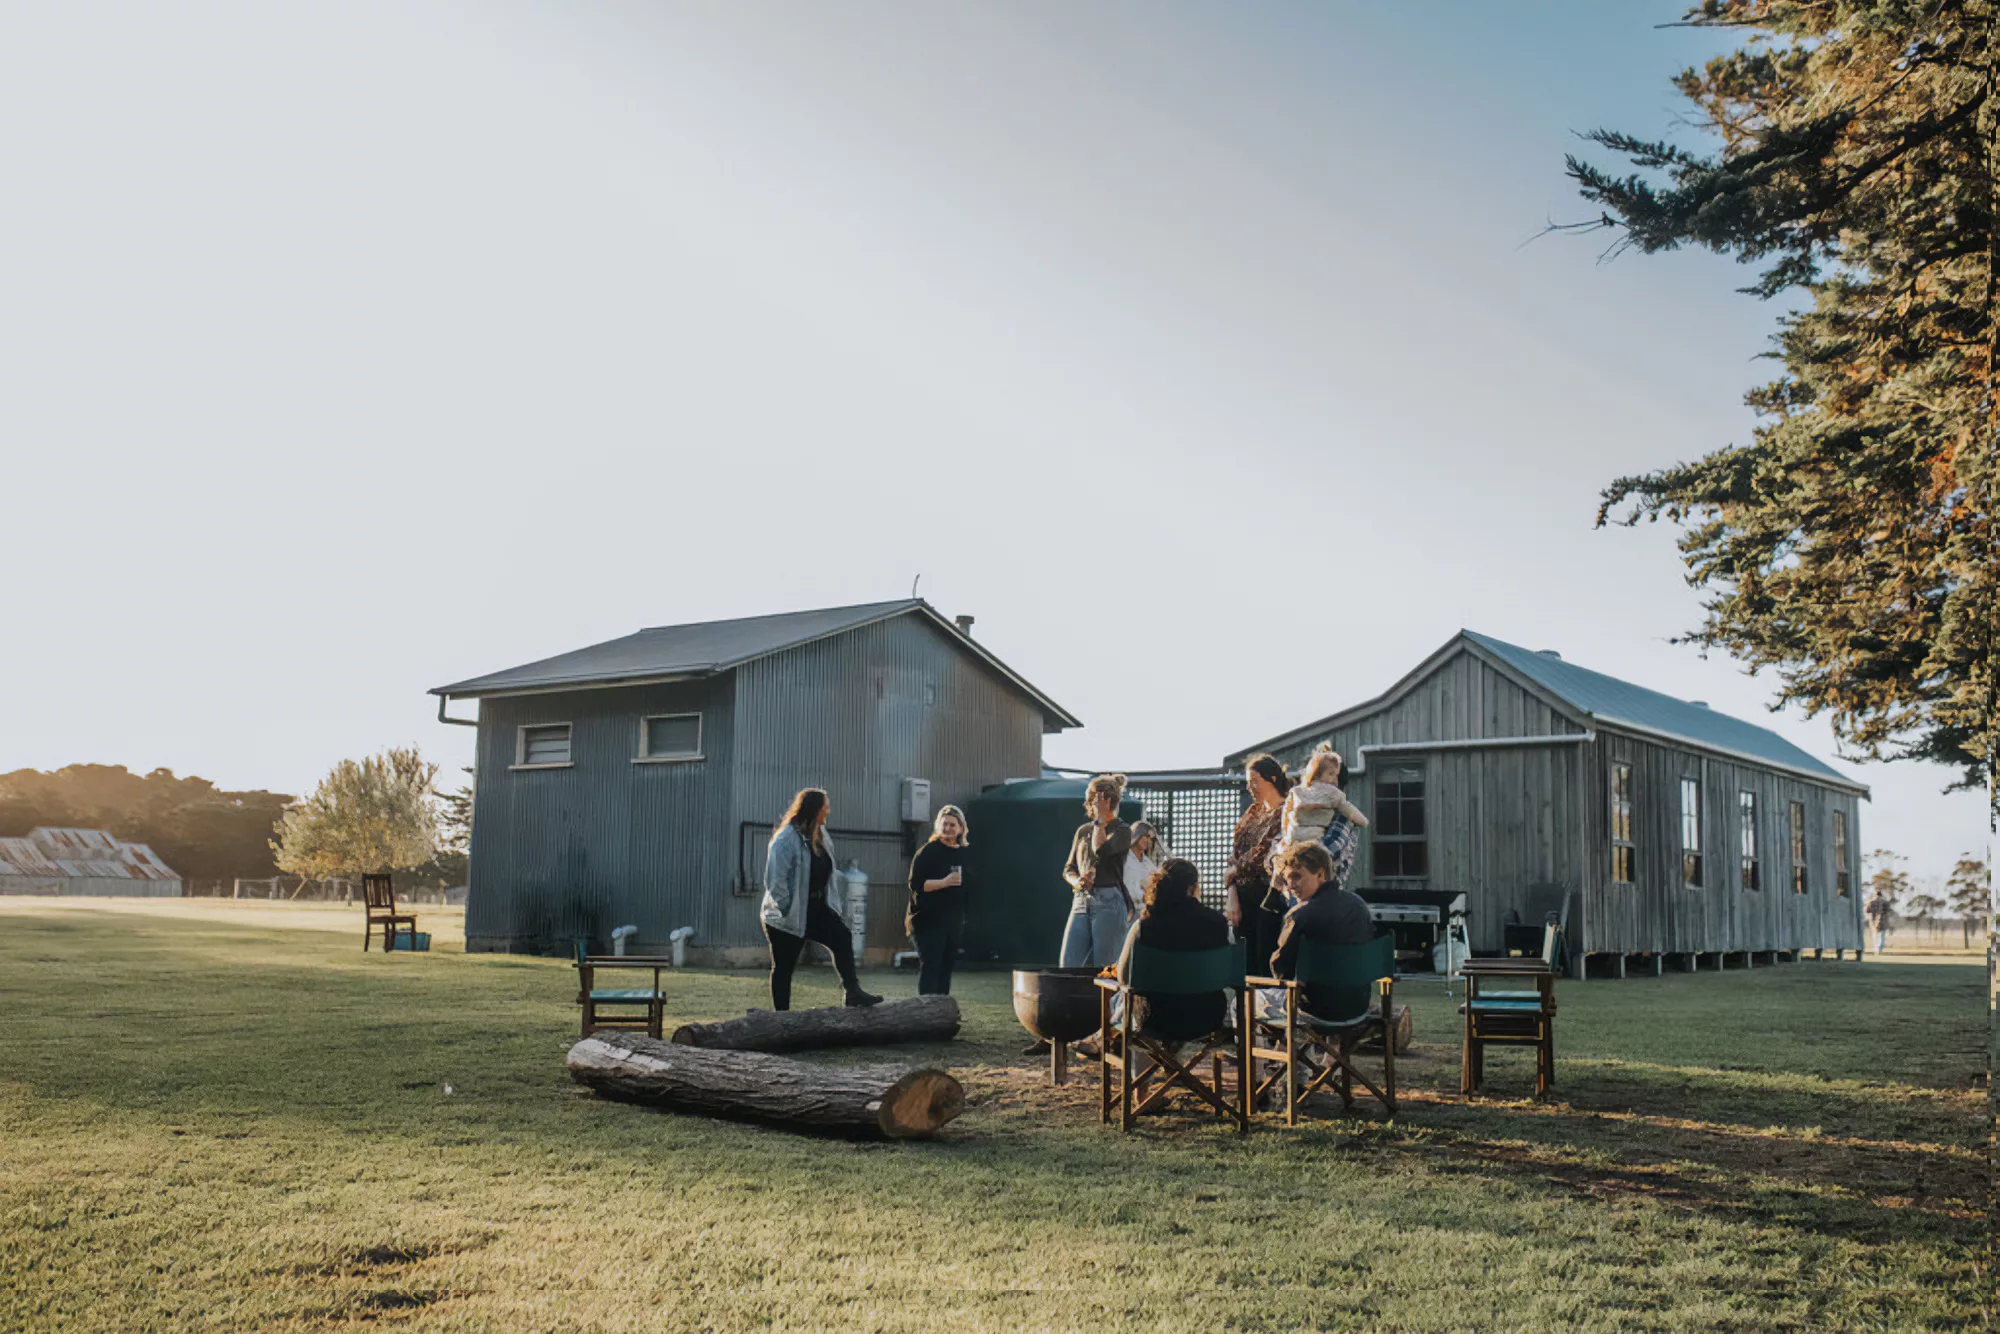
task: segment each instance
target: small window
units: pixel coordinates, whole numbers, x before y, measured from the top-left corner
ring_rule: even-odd
[[[1753,792],[1741,791],[1739,797],[1740,880],[1742,889],[1747,891],[1760,890],[1757,837],[1756,798]]]
[[[702,715],[698,713],[684,714],[651,716],[642,719],[640,755],[636,758],[641,761],[662,761],[701,759]]]
[[[1849,896],[1851,888],[1849,866],[1848,837],[1846,812],[1837,810],[1832,812],[1833,856],[1836,893],[1841,897]]]
[[[1632,768],[1630,764],[1614,763],[1611,767],[1611,793],[1610,816],[1612,855],[1612,879],[1614,883],[1631,884],[1635,879],[1635,850],[1632,837]]]
[[[1792,890],[1796,894],[1805,894],[1808,890],[1805,830],[1805,809],[1801,802],[1790,802],[1789,807],[1790,853]]]
[[[1420,768],[1406,767],[1385,770],[1376,784],[1373,840],[1374,876],[1379,879],[1419,879],[1428,877],[1424,771]]]
[[[571,763],[571,723],[525,726],[519,729],[516,766],[527,767],[565,765]]]
[[[1683,777],[1680,781],[1682,870],[1684,885],[1697,888],[1702,885],[1701,802],[1699,778]]]

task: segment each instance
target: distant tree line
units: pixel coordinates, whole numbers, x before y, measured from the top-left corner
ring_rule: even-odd
[[[105,829],[121,841],[145,843],[188,882],[272,877],[278,874],[270,842],[273,826],[295,798],[288,794],[265,791],[225,791],[200,776],[179,777],[164,767],[140,776],[119,765],[79,764],[48,772],[26,769],[0,775],[0,836],[22,836],[41,826]]]
[[[436,768],[413,749],[390,749],[366,758],[339,762],[306,800],[270,791],[224,791],[200,776],[179,777],[164,767],[140,776],[119,765],[79,764],[48,772],[26,769],[0,775],[0,837],[25,835],[42,826],[104,829],[122,841],[148,844],[191,888],[291,875],[310,880],[356,877],[367,871],[391,871],[410,889],[443,889],[466,884],[471,816],[471,788],[439,793]]]

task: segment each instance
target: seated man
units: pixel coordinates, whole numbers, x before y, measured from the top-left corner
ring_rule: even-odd
[[[1307,939],[1326,945],[1364,944],[1379,934],[1366,903],[1351,891],[1327,887],[1335,869],[1331,854],[1322,844],[1310,843],[1289,845],[1280,856],[1276,868],[1278,884],[1299,901],[1283,918],[1277,949],[1270,960],[1271,976],[1288,979],[1294,976],[1300,942]],[[1301,1006],[1306,1012],[1333,1020],[1344,1020],[1355,1016],[1334,1014],[1330,998],[1321,997],[1317,1005],[1310,984],[1301,990]],[[1258,1018],[1282,1018],[1282,996],[1266,991],[1258,996]]]
[[[1168,951],[1201,951],[1229,945],[1229,929],[1224,914],[1201,903],[1198,897],[1199,871],[1189,860],[1171,857],[1151,874],[1144,888],[1144,908],[1128,934],[1116,970],[1121,982],[1129,979],[1132,950],[1135,944]],[[1150,996],[1142,992],[1134,993],[1133,1028],[1150,1036],[1176,1043],[1202,1039],[1223,1025],[1228,1011],[1223,991],[1199,994]]]

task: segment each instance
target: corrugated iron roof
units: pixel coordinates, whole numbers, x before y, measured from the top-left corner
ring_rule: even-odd
[[[896,601],[641,629],[634,634],[431,690],[432,694],[450,698],[471,698],[579,687],[648,682],[707,675],[741,666],[749,661],[896,616],[914,613],[925,615],[1033,698],[1058,727],[1080,727],[1080,722],[919,598]]]
[[[1696,704],[1573,664],[1550,652],[1531,650],[1468,630],[1462,632],[1465,638],[1574,708],[1599,722],[1656,732],[1705,747],[1732,752],[1825,777],[1852,787],[1856,782],[1769,729]]]
[[[107,831],[59,827],[38,827],[25,837],[0,838],[0,874],[40,878],[97,878],[174,881],[180,879],[148,845],[122,843]]]

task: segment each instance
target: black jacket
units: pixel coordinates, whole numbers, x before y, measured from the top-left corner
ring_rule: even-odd
[[[1146,911],[1129,934],[1119,967],[1120,977],[1127,976],[1131,946],[1135,943],[1166,951],[1200,951],[1228,945],[1228,924],[1223,914],[1192,899],[1171,900]],[[1188,1041],[1204,1037],[1221,1027],[1227,1013],[1226,994],[1220,991],[1200,994],[1151,996],[1134,992],[1132,1022],[1133,1029],[1170,1041]]]

